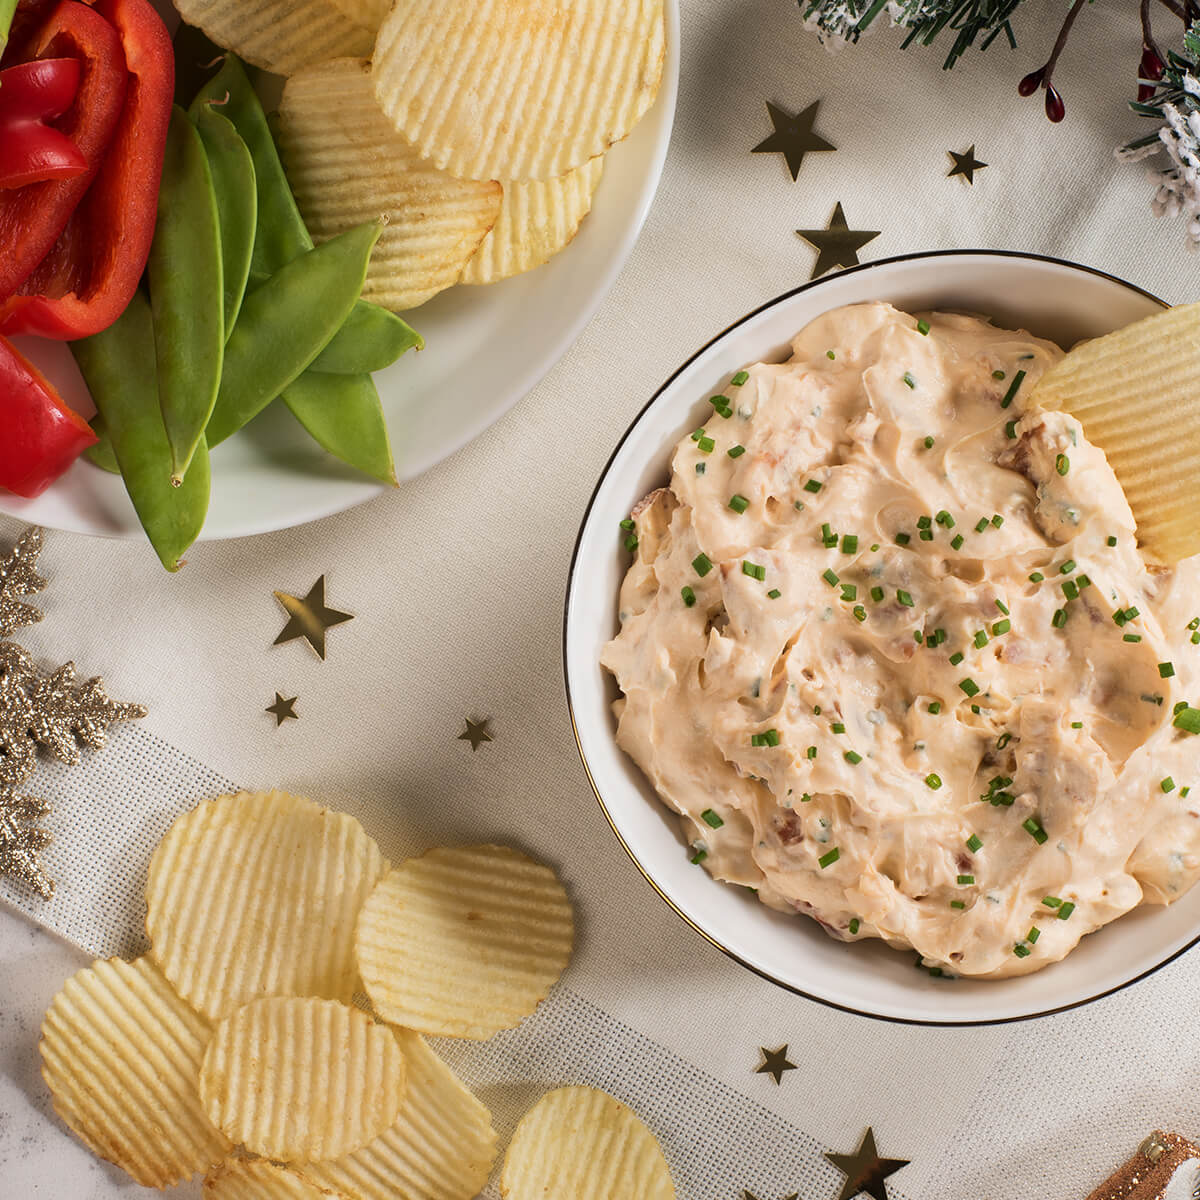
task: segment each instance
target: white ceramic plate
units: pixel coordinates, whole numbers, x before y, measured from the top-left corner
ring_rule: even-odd
[[[627,140],[611,149],[592,210],[571,245],[543,268],[489,287],[455,287],[405,316],[425,337],[426,350],[405,356],[376,379],[388,419],[399,478],[413,479],[466,444],[503,415],[541,379],[573,343],[611,287],[634,246],[655,193],[668,146],[676,102],[679,66],[679,0],[667,0],[666,58],[662,83],[654,105]],[[344,468],[322,452],[280,405],[274,405],[212,455],[212,503],[201,541],[229,538],[296,526],[354,506],[380,494],[381,486]],[[41,497],[29,502],[0,491],[0,510],[47,527],[107,536],[144,537],[120,480],[80,461]],[[89,416],[94,410],[68,352],[50,344],[20,338],[19,343],[59,386],[66,400]]]
[[[617,748],[610,705],[617,695],[616,683],[598,666],[602,645],[618,631],[617,597],[626,562],[618,544],[618,523],[642,496],[669,479],[669,458],[675,444],[711,410],[705,401],[733,371],[752,361],[785,359],[793,335],[821,312],[852,302],[886,300],[905,310],[954,309],[991,315],[1000,326],[1022,327],[1067,346],[1084,337],[1097,336],[1156,311],[1162,302],[1127,283],[1074,264],[1016,254],[971,251],[920,255],[872,263],[821,280],[774,300],[718,336],[679,369],[648,404],[618,446],[600,478],[578,537],[566,597],[564,657],[568,699],[582,759],[601,804],[620,841],[654,887],[695,930],[744,965],[786,988],[847,1011],[898,1021],[937,1024],[974,1024],[1017,1020],[1077,1006],[1129,984],[1190,947],[1200,938],[1200,887],[1168,909],[1143,907],[1087,938],[1067,959],[1031,976],[992,982],[936,979],[914,968],[914,955],[895,952],[877,941],[844,944],[827,937],[812,920],[773,913],[742,890],[716,881],[690,863],[676,817],[661,802],[635,765]]]

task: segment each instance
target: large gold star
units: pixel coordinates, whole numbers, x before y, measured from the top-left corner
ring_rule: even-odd
[[[851,1200],[865,1192],[876,1200],[888,1200],[885,1179],[908,1164],[909,1160],[902,1160],[881,1158],[878,1154],[872,1128],[868,1127],[857,1151],[850,1154],[838,1154],[826,1151],[825,1157],[845,1175],[847,1179],[837,1200]]]
[[[954,164],[947,177],[962,176],[968,184],[973,185],[973,177],[975,172],[985,168],[989,165],[975,158],[975,147],[973,143],[966,152],[959,153],[952,151],[947,151]]]
[[[325,660],[325,633],[330,627],[353,619],[353,615],[328,608],[325,603],[325,576],[322,575],[304,598],[300,598],[285,592],[275,591],[274,596],[289,615],[289,620],[275,641],[276,645],[303,637],[320,659]]]
[[[477,750],[482,743],[494,741],[489,728],[490,724],[490,718],[475,722],[467,718],[465,722],[466,726],[465,731],[459,735],[457,740],[464,740],[469,741],[473,752]]]
[[[796,1065],[787,1060],[788,1045],[784,1044],[783,1046],[773,1051],[760,1047],[760,1052],[764,1058],[762,1064],[755,1069],[755,1073],[766,1073],[772,1075],[777,1085],[781,1083],[783,1074],[787,1071],[797,1069]]]
[[[271,705],[266,707],[265,711],[275,716],[277,721],[277,728],[282,725],[285,720],[299,720],[298,714],[294,711],[298,696],[286,699],[279,693],[275,692],[275,702]]]
[[[818,250],[818,256],[810,278],[815,279],[835,267],[846,267],[859,265],[857,250],[879,236],[879,231],[857,231],[848,228],[842,205],[839,201],[836,205],[828,227],[824,229],[796,229],[796,233]]]
[[[837,148],[812,131],[820,101],[815,102],[798,114],[794,116],[768,101],[767,109],[775,131],[751,150],[755,153],[782,152],[793,180],[797,178],[805,154],[809,152],[833,151]]]

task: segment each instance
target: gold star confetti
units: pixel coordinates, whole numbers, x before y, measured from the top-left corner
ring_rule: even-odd
[[[975,158],[975,147],[973,143],[966,152],[959,153],[952,151],[946,151],[954,165],[948,173],[947,178],[960,176],[969,184],[973,185],[975,172],[985,168],[989,165]]]
[[[299,720],[298,714],[294,711],[298,696],[286,699],[279,693],[275,692],[275,702],[271,705],[266,707],[265,712],[275,716],[277,723],[277,728],[282,725],[285,720]]]
[[[860,264],[857,251],[880,235],[878,231],[849,230],[842,205],[839,201],[836,205],[828,227],[824,229],[803,229],[794,231],[819,251],[810,279],[815,279],[833,268],[854,266]]]
[[[478,750],[480,745],[494,740],[490,730],[490,718],[477,722],[467,718],[465,722],[466,728],[456,739],[469,741],[473,752]]]
[[[850,1154],[841,1154],[826,1152],[825,1157],[847,1177],[837,1200],[851,1200],[865,1192],[876,1200],[888,1200],[885,1179],[908,1164],[908,1160],[882,1158],[878,1155],[872,1127],[868,1127],[857,1151]]]
[[[38,610],[19,601],[16,597],[26,597],[41,591],[46,585],[46,580],[36,573],[36,563],[42,548],[42,534],[39,528],[28,528],[7,558],[0,562],[0,637],[8,637],[18,628],[34,624],[42,620],[43,614]]]
[[[320,659],[325,660],[325,633],[330,627],[353,619],[353,615],[328,608],[325,602],[325,591],[326,577],[322,575],[304,598],[300,598],[285,592],[275,591],[274,596],[289,615],[289,620],[275,641],[276,645],[303,637]]]
[[[760,1052],[763,1057],[763,1063],[756,1068],[754,1073],[764,1073],[772,1075],[777,1086],[781,1083],[783,1074],[787,1071],[797,1069],[796,1065],[787,1060],[788,1044],[784,1044],[783,1046],[773,1051],[760,1047]]]
[[[760,1199],[747,1189],[743,1189],[743,1200],[758,1200]],[[798,1193],[794,1192],[785,1197],[784,1200],[798,1200]]]
[[[806,153],[834,151],[836,147],[815,133],[813,129],[820,101],[815,102],[795,116],[768,101],[766,105],[775,131],[752,149],[752,153],[764,153],[777,152],[784,155],[791,177],[795,181]]]

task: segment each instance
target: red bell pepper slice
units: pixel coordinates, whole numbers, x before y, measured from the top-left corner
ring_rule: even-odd
[[[49,19],[36,43],[40,52],[79,59],[82,76],[75,102],[55,127],[78,147],[88,163],[88,169],[71,179],[50,181],[0,193],[0,300],[8,298],[25,282],[54,246],[103,163],[105,152],[114,136],[125,104],[127,77],[120,36],[109,21],[79,0],[63,0]]]
[[[15,188],[52,179],[69,179],[81,174],[87,169],[87,159],[71,139],[47,123],[50,119],[60,116],[70,107],[79,89],[82,68],[76,58],[39,59],[0,72],[0,189]]]
[[[0,439],[0,486],[25,498],[34,498],[65,472],[82,451],[98,440],[88,423],[65,404],[45,377],[4,338],[0,338],[0,427],[5,433]]]
[[[118,32],[128,71],[128,91],[117,127],[95,179],[71,216],[63,235],[13,296],[0,303],[0,334],[29,333],[65,341],[92,335],[109,327],[128,305],[146,265],[157,216],[157,200],[174,89],[174,59],[170,34],[149,0],[97,0],[95,14],[108,22]],[[78,5],[78,0],[64,0],[64,4]]]

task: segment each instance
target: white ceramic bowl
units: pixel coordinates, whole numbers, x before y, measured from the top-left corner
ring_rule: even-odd
[[[1200,941],[1200,887],[1170,908],[1143,907],[1089,937],[1065,960],[1031,976],[992,982],[936,979],[914,968],[914,957],[871,940],[847,945],[829,938],[811,919],[775,914],[742,890],[714,880],[689,862],[679,825],[635,766],[617,747],[611,703],[618,695],[614,680],[598,666],[602,645],[617,632],[617,596],[626,563],[617,543],[618,523],[644,494],[668,480],[671,449],[710,412],[706,399],[732,372],[753,361],[785,359],[791,337],[818,314],[847,303],[884,299],[905,310],[950,309],[990,315],[999,325],[1025,329],[1065,345],[1107,332],[1156,311],[1163,303],[1132,285],[1093,270],[1063,261],[1005,252],[967,251],[916,255],[876,262],[816,281],[772,301],[723,332],[678,369],[638,416],[604,469],[582,523],[571,568],[566,602],[564,648],[567,694],[580,752],[599,801],[622,844],[660,895],[699,933],[744,965],[782,986],[840,1009],[899,1022],[961,1024],[1002,1022],[1043,1015],[1091,1001],[1139,979]]]

